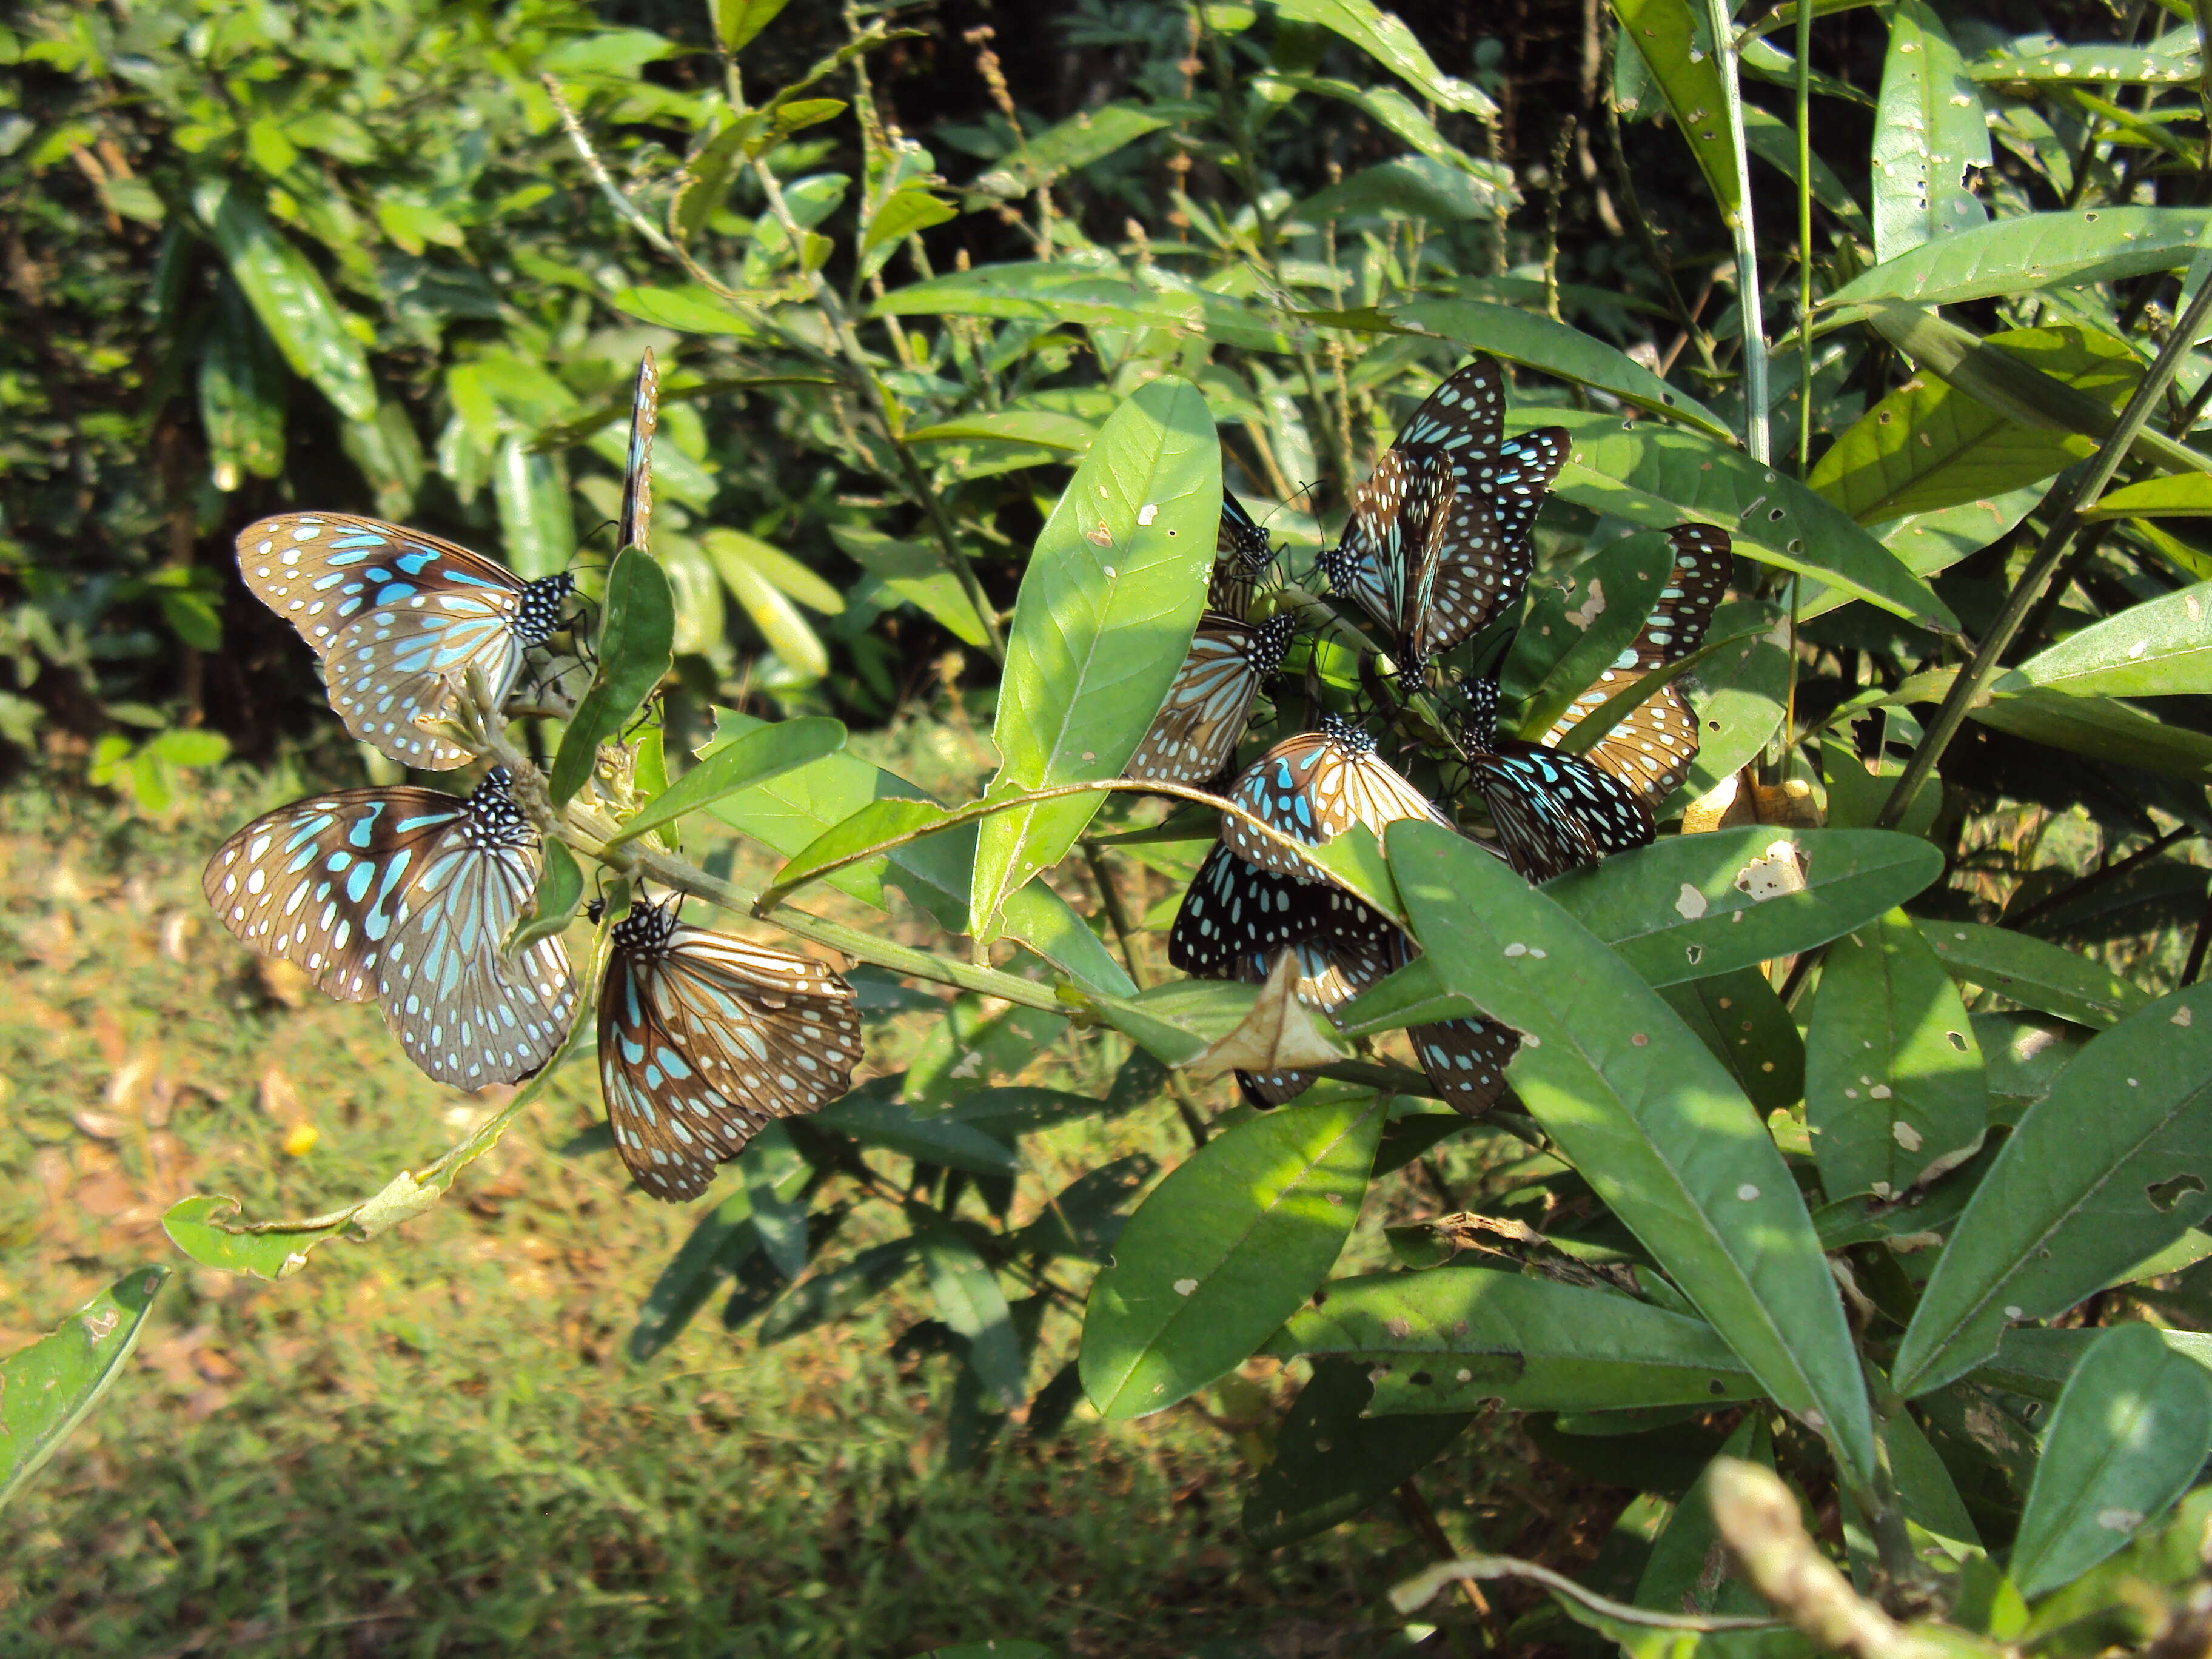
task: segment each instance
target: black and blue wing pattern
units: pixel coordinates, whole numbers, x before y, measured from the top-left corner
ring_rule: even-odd
[[[856,994],[840,975],[810,959],[681,922],[672,903],[637,905],[611,932],[611,957],[599,1000],[599,1060],[603,1092],[618,1152],[647,1194],[672,1202],[706,1192],[720,1164],[737,1156],[753,1135],[775,1119],[812,1113],[843,1095],[862,1051]]]
[[[1428,799],[1376,753],[1373,738],[1346,716],[1324,714],[1317,730],[1288,738],[1265,754],[1232,786],[1229,799],[1285,836],[1310,846],[1326,843],[1357,823],[1364,824],[1380,839],[1389,823],[1406,817],[1423,817],[1452,827]],[[1222,842],[1242,859],[1267,870],[1304,882],[1320,881],[1310,865],[1259,833],[1240,816],[1222,814]]]
[[[1208,609],[1243,621],[1249,617],[1255,588],[1277,555],[1268,535],[1233,494],[1224,489],[1217,534],[1216,560],[1209,579]]]
[[[353,734],[401,763],[427,770],[451,770],[473,759],[472,752],[423,725],[449,718],[473,668],[480,674],[495,708],[503,704],[521,672],[526,653],[557,630],[572,579],[563,573],[526,582],[488,559],[436,537],[377,520],[337,514],[294,514],[263,520],[241,532],[237,544],[240,572],[251,591],[295,628],[322,659],[329,700]]]

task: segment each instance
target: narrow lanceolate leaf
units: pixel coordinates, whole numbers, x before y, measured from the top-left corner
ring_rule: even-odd
[[[1754,826],[1673,837],[1557,878],[1544,889],[1554,902],[1614,951],[1648,985],[1662,986],[1733,971],[1812,947],[1870,921],[1925,889],[1942,874],[1942,854],[1921,839],[1888,831],[1850,830],[1784,830]]]
[[[1893,1374],[1899,1392],[1912,1396],[1941,1387],[1990,1357],[2008,1324],[2053,1317],[2212,1215],[2212,984],[2199,985],[2154,1002],[2092,1041],[2014,1128],[1953,1232],[1899,1347]]]
[[[1778,1403],[1825,1434],[1854,1480],[1870,1480],[1875,1465],[1873,1427],[1850,1334],[1806,1206],[1762,1120],[1716,1060],[1648,986],[1569,914],[1473,843],[1446,830],[1406,822],[1392,826],[1388,839],[1393,868],[1422,944],[1447,984],[1525,1035],[1512,1074],[1525,1103],[1606,1205],[1629,1227]]]
[[[1285,19],[1316,25],[1332,31],[1399,77],[1423,100],[1486,118],[1497,115],[1497,105],[1474,85],[1441,72],[1411,28],[1395,15],[1382,10],[1371,0],[1278,0],[1279,12]]]
[[[271,223],[247,193],[211,179],[195,187],[194,206],[260,321],[296,373],[317,386],[344,417],[363,422],[377,416],[378,398],[367,352],[346,327],[343,312],[306,254]]]
[[[1874,198],[1873,233],[1877,262],[1888,260],[1919,245],[1986,222],[1987,210],[1966,186],[1966,169],[1991,165],[1986,117],[1978,91],[1939,16],[1925,0],[1901,0],[1891,15],[1872,149]]]
[[[1079,1374],[1088,1397],[1109,1419],[1133,1418],[1170,1406],[1242,1364],[1306,1300],[1332,1267],[1359,1212],[1385,1114],[1372,1097],[1282,1109],[1218,1135],[1160,1183],[1129,1219],[1115,1243],[1112,1264],[1096,1279],[1086,1307]]]
[[[1364,1415],[1375,1388],[1363,1367],[1339,1362],[1316,1364],[1313,1376],[1275,1434],[1274,1456],[1262,1468],[1243,1505],[1243,1525],[1249,1541],[1263,1550],[1310,1537],[1359,1513],[1427,1465],[1474,1419],[1472,1412],[1374,1418]]]
[[[563,933],[581,906],[584,884],[581,870],[566,844],[550,837],[543,842],[541,872],[531,911],[518,919],[504,946],[510,956],[525,951],[538,940]]]
[[[716,749],[629,819],[608,845],[612,846],[710,806],[724,798],[815,762],[843,748],[847,734],[842,723],[824,717],[806,717],[759,727]]]
[[[1756,966],[1664,988],[1662,996],[1723,1063],[1755,1107],[1765,1112],[1791,1106],[1804,1095],[1806,1051],[1796,1024],[1764,972]]]
[[[601,743],[619,734],[672,667],[675,618],[673,596],[666,574],[651,556],[635,547],[619,551],[609,572],[599,639],[599,675],[568,722],[549,778],[549,791],[555,806],[567,803],[590,777]]]
[[[984,1392],[1003,1408],[1011,1410],[1024,1399],[1026,1361],[1005,1297],[995,1274],[967,1240],[941,1223],[918,1233],[939,1319],[968,1342],[968,1361]]]
[[[1911,918],[1897,909],[1837,940],[1826,958],[1806,1036],[1805,1076],[1808,1121],[1825,1194],[1831,1202],[1865,1193],[1884,1199],[1907,1192],[1929,1168],[1950,1169],[1981,1143],[1988,1105],[1982,1055],[1957,989]]]
[[[2034,1597],[2063,1585],[2118,1549],[2149,1520],[2162,1513],[2193,1480],[2212,1445],[2212,1378],[2197,1362],[2171,1349],[2153,1328],[2133,1322],[2103,1331],[2071,1373],[2051,1414],[2008,1571],[2025,1596]]]
[[[722,796],[708,809],[724,822],[785,856],[795,854],[877,799],[902,799],[924,805],[923,791],[905,780],[842,750]],[[896,888],[946,928],[957,932],[965,923],[976,832],[971,824],[915,842],[890,854],[848,866],[826,878],[828,884],[877,908],[887,908]],[[1037,952],[1088,992],[1111,996],[1133,995],[1136,988],[1109,949],[1058,893],[1047,884],[1031,884],[1010,896],[1001,915],[1006,933]],[[718,709],[716,742],[702,752],[702,766],[710,763],[724,747],[767,727],[754,717]]]
[[[969,188],[985,194],[1008,199],[1018,198],[1072,171],[1088,166],[1168,124],[1166,118],[1133,103],[1110,103],[1079,114],[1030,137],[977,178]]]
[[[2154,518],[2212,516],[2212,476],[2186,474],[2148,478],[2107,490],[2081,517],[2096,522],[2126,517]]]
[[[1956,618],[1929,587],[1866,530],[1795,479],[1684,427],[1549,408],[1514,413],[1507,424],[1516,431],[1551,423],[1567,427],[1574,447],[1554,486],[1555,493],[1583,507],[1662,531],[1689,519],[1718,525],[1730,532],[1737,552],[1752,559],[1811,576],[1921,624],[1955,629]]]
[[[1631,42],[1660,88],[1674,122],[1688,145],[1724,222],[1732,222],[1740,207],[1740,175],[1730,141],[1722,76],[1703,8],[1692,0],[1613,0],[1623,40]]]
[[[0,1506],[34,1474],[98,1401],[129,1358],[168,1269],[156,1265],[133,1271],[83,1306],[52,1333],[0,1360]]]
[[[1845,431],[1817,463],[1808,482],[1819,493],[1863,524],[1875,524],[1974,502],[2045,480],[2096,449],[2094,439],[2049,419],[2027,425],[1928,369],[1889,394]],[[2142,363],[2123,342],[2112,336],[2070,326],[2007,331],[1982,341],[1984,355],[1997,352],[2097,400],[2107,421],[2116,415],[2141,377]]]
[[[2106,1028],[2147,1006],[2150,1000],[2147,993],[2096,963],[2048,942],[2009,930],[1969,922],[1929,922],[1923,934],[1953,975],[2032,1008],[2088,1026]]]
[[[1968,711],[1975,721],[2044,745],[2100,761],[2130,765],[2191,783],[2212,782],[2212,736],[2160,718],[2134,704],[2115,698],[2069,693],[2008,680],[1992,687],[1992,696]]]
[[[1136,392],[1106,422],[1049,519],[1024,574],[998,699],[994,736],[1002,760],[990,793],[1002,796],[1118,775],[1150,724],[1184,658],[1202,607],[1219,509],[1219,446],[1202,396],[1185,380],[1164,376]],[[997,815],[980,827],[968,931],[984,939],[997,935],[1004,898],[1064,855],[1103,798],[1094,793]]]
[[[1863,272],[1823,302],[1830,309],[1894,301],[1924,307],[2113,280],[2189,265],[2209,222],[2203,209],[2108,207],[2030,214],[2003,219],[1919,246]]]
[[[2212,604],[2212,584],[2207,582],[2134,606],[2077,632],[2027,661],[1999,684],[2000,690],[2013,681],[2081,696],[2136,696],[2212,692],[2212,628],[2205,621]]]
[[[1311,1305],[1295,1312],[1267,1349],[1271,1353],[1357,1359],[1376,1383],[1372,1410],[1378,1413],[1462,1412],[1493,1399],[1516,1410],[1589,1411],[1670,1404],[1705,1404],[1755,1396],[1761,1386],[1716,1332],[1703,1322],[1615,1293],[1486,1268],[1446,1265],[1418,1273],[1382,1273],[1333,1281]]]

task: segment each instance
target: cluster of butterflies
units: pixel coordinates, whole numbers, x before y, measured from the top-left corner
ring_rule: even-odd
[[[465,798],[419,787],[372,787],[320,793],[256,819],[222,845],[203,875],[206,899],[231,933],[256,951],[295,963],[326,994],[343,1000],[374,1000],[410,1058],[433,1079],[470,1091],[529,1076],[551,1059],[574,1022],[579,990],[557,935],[510,951],[507,942],[532,904],[542,861],[540,833],[514,798],[512,777],[495,766]],[[840,976],[811,960],[680,921],[680,896],[637,902],[612,927],[597,1013],[602,1090],[620,1156],[648,1194],[672,1201],[694,1198],[769,1121],[814,1111],[845,1093],[861,1052],[855,994]],[[319,659],[331,704],[354,735],[396,761],[424,771],[453,771],[475,759],[455,726],[473,673],[503,711],[532,653],[568,625],[567,574],[527,581],[453,543],[373,520],[334,514],[295,514],[262,520],[238,538],[240,573],[254,594],[295,626]],[[650,528],[650,445],[657,416],[658,382],[649,354],[637,380],[619,544],[644,548]]]
[[[1696,652],[1731,575],[1731,541],[1723,530],[1692,524],[1674,529],[1674,566],[1640,634],[1535,743],[1501,738],[1497,731],[1499,670],[1534,562],[1529,532],[1570,447],[1564,428],[1504,434],[1504,379],[1494,361],[1478,358],[1448,378],[1413,415],[1354,496],[1345,535],[1316,561],[1330,590],[1382,630],[1399,686],[1424,696],[1441,655],[1469,640],[1487,643],[1486,662],[1443,690],[1443,760],[1484,803],[1495,839],[1482,842],[1534,882],[1653,840],[1657,811],[1686,779],[1698,748],[1698,720],[1670,679],[1636,704],[1583,755],[1557,747],[1574,725],[1642,678]],[[1284,951],[1294,952],[1298,999],[1330,1012],[1418,953],[1401,929],[1235,813],[1221,813],[1219,837],[1192,880],[1170,933],[1170,962],[1192,976],[1261,983]],[[1262,687],[1280,668],[1297,628],[1294,611],[1252,620],[1254,599],[1275,554],[1267,536],[1232,496],[1224,496],[1207,610],[1163,708],[1128,764],[1127,775],[1217,790],[1227,781]],[[1334,712],[1268,750],[1226,786],[1231,802],[1295,842],[1318,847],[1359,823],[1379,837],[1392,821],[1419,817],[1456,830],[1455,819],[1377,752],[1376,741],[1357,721]],[[1474,1018],[1412,1027],[1407,1035],[1433,1088],[1469,1115],[1495,1103],[1519,1036],[1498,1022]],[[1313,1084],[1310,1073],[1237,1073],[1245,1097],[1262,1108],[1294,1097]]]

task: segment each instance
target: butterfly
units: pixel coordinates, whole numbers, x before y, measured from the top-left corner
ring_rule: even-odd
[[[1272,563],[1277,553],[1267,533],[1235,495],[1224,489],[1217,532],[1216,559],[1209,580],[1207,609],[1241,620],[1247,617],[1257,581]]]
[[[1359,823],[1380,838],[1390,822],[1419,817],[1454,828],[1425,796],[1376,754],[1373,738],[1344,715],[1323,714],[1318,730],[1293,736],[1271,749],[1232,786],[1228,799],[1293,840],[1310,845],[1323,844]],[[1240,816],[1224,812],[1221,823],[1222,842],[1239,857],[1262,868],[1305,883],[1320,880],[1309,864],[1261,835]]]
[[[1425,1076],[1442,1099],[1468,1116],[1476,1116],[1494,1104],[1506,1086],[1506,1068],[1521,1043],[1520,1033],[1486,1015],[1410,1026],[1406,1032]],[[1394,929],[1393,953],[1388,966],[1395,969],[1419,954],[1403,932]]]
[[[1668,580],[1639,635],[1585,692],[1577,696],[1543,738],[1544,744],[1555,746],[1580,720],[1643,676],[1697,651],[1731,576],[1732,540],[1724,529],[1686,523],[1667,532],[1676,554]],[[1588,750],[1589,759],[1625,784],[1655,814],[1686,779],[1699,748],[1699,721],[1671,682],[1632,709]]]
[[[1322,554],[1318,564],[1334,591],[1348,596],[1382,627],[1407,665],[1419,668],[1431,657],[1479,633],[1492,617],[1516,605],[1533,561],[1529,536],[1534,520],[1571,446],[1565,428],[1547,428],[1509,438],[1503,430],[1504,377],[1495,360],[1478,357],[1448,378],[1414,413],[1353,497],[1352,518],[1338,546]]]
[[[1499,839],[1504,857],[1530,881],[1542,881],[1605,856],[1650,843],[1656,832],[1650,811],[1632,788],[1589,758],[1528,744],[1499,740],[1495,737],[1497,679],[1495,672],[1466,681],[1459,738]]]
[[[651,450],[657,426],[659,394],[657,368],[652,350],[645,350],[635,386],[630,431],[617,544],[617,549],[633,545],[647,551],[651,510]]]
[[[706,1191],[720,1164],[736,1157],[753,1135],[774,1119],[811,1113],[845,1094],[862,1051],[856,994],[842,977],[810,959],[681,922],[673,902],[638,904],[611,931],[611,957],[598,1006],[602,1091],[618,1152],[647,1193],[671,1202],[689,1200]]]
[[[1246,861],[1224,843],[1217,842],[1189,884],[1169,933],[1169,962],[1180,971],[1201,978],[1227,978],[1243,959],[1255,956],[1271,958],[1279,948],[1319,939],[1324,943],[1353,946],[1366,937],[1376,915],[1370,907],[1331,884],[1293,878]]]
[[[1297,629],[1294,617],[1283,612],[1255,624],[1211,610],[1201,617],[1190,649],[1154,720],[1124,770],[1124,776],[1208,787],[1228,769],[1261,685],[1277,672]]]
[[[225,926],[252,949],[295,963],[326,994],[343,1000],[378,1000],[386,1022],[414,1062],[434,1079],[468,1091],[527,1076],[550,1060],[569,1025],[578,994],[559,939],[540,939],[511,959],[503,943],[535,892],[540,861],[538,833],[514,801],[506,770],[495,768],[466,799],[422,787],[365,788],[316,795],[257,819],[225,842],[204,869],[203,893]]]
[[[480,672],[495,709],[502,707],[521,672],[526,653],[556,632],[573,580],[565,572],[526,582],[488,559],[439,538],[370,519],[337,514],[297,514],[264,519],[242,531],[236,543],[241,574],[254,594],[296,628],[321,659],[331,702],[354,735],[401,763],[428,770],[451,770],[473,759],[472,752],[423,726],[450,716],[472,667]]]

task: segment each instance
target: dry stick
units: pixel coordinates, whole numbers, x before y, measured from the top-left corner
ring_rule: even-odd
[[[2208,945],[2212,943],[2212,894],[2208,894],[2207,904],[2201,915],[2189,954],[2176,988],[2185,987],[2197,981],[2205,962]]]
[[[1436,1555],[1447,1563],[1457,1559],[1458,1553],[1413,1476],[1401,1481],[1394,1493],[1410,1526]],[[1488,1620],[1493,1612],[1474,1579],[1462,1577],[1455,1581],[1461,1595],[1480,1620]],[[1486,1650],[1492,1645],[1486,1627],[1481,1631],[1482,1644]]]
[[[1972,706],[1997,671],[2000,661],[2081,528],[2081,514],[2107,486],[2212,309],[2212,280],[2203,284],[2129,402],[2091,468],[2051,522],[2032,559],[1969,664],[1959,673],[1932,723],[1876,819],[1875,828],[1894,827],[1930,775]]]
[[[2140,865],[2180,840],[2196,838],[2199,832],[2185,824],[2160,836],[2133,853],[2075,880],[2014,916],[2003,917],[2000,925],[2008,929],[2018,929]]]
[[[1082,848],[1084,857],[1099,889],[1105,914],[1122,955],[1132,981],[1145,989],[1146,977],[1141,971],[1130,920],[1101,849],[1086,840]],[[1179,1073],[1169,1071],[1168,1083],[1178,1113],[1195,1146],[1203,1147],[1208,1140],[1208,1127],[1190,1096],[1187,1083]]]

